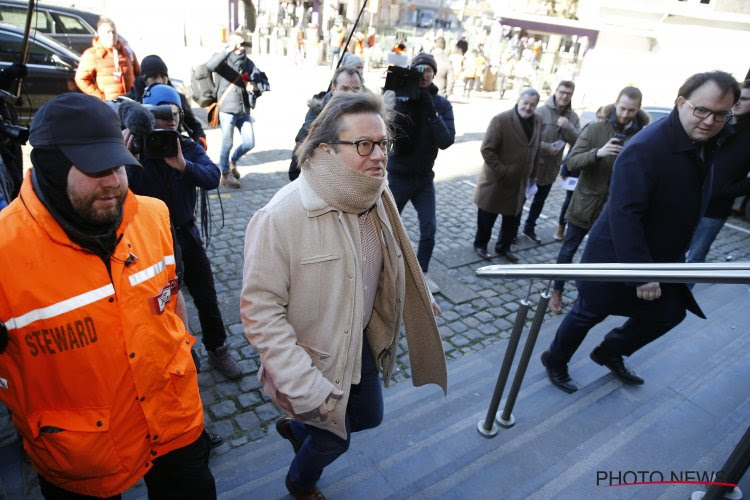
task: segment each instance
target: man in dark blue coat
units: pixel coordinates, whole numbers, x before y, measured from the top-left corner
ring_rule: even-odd
[[[167,205],[181,251],[184,268],[184,281],[197,308],[204,343],[210,363],[229,379],[237,379],[243,375],[233,359],[226,345],[226,333],[217,300],[212,270],[194,218],[196,203],[196,188],[215,189],[219,186],[220,171],[205,153],[202,147],[187,137],[179,137],[177,156],[161,159],[141,158],[142,167],[127,167],[130,188],[134,193],[161,199]],[[182,116],[179,93],[169,85],[157,84],[146,89],[143,96],[143,104],[159,105],[168,104],[173,108],[172,120],[155,120],[155,128],[177,130]],[[132,140],[129,131],[126,135],[126,144],[131,148]]]
[[[625,147],[615,162],[608,202],[590,232],[581,262],[659,263],[682,262],[696,226],[707,204],[710,190],[714,152],[732,126],[725,126],[732,115],[731,110],[740,95],[739,83],[728,73],[716,71],[690,76],[679,90],[674,109],[669,116],[637,134]],[[628,384],[642,384],[643,380],[624,364],[623,359],[670,330],[684,319],[686,309],[701,317],[705,317],[685,284],[578,282],[579,298],[561,324],[548,350],[542,354],[542,361],[553,384],[569,394],[578,389],[568,374],[567,364],[590,329],[610,315],[627,316],[628,320],[621,326],[610,331],[590,355],[593,361],[610,369],[617,378]]]
[[[438,288],[427,276],[428,268],[435,242],[436,224],[436,207],[433,166],[439,149],[445,149],[453,144],[455,136],[454,116],[452,106],[448,100],[438,94],[438,87],[432,82],[438,69],[435,59],[431,54],[421,53],[412,60],[411,67],[421,72],[423,76],[419,82],[419,95],[418,99],[398,100],[395,109],[398,113],[396,117],[396,140],[394,150],[390,155],[387,168],[389,187],[393,195],[400,213],[410,200],[418,214],[420,230],[417,258],[431,292],[436,293]]]

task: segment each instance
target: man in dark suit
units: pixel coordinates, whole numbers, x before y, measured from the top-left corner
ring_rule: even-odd
[[[731,132],[731,127],[724,127],[732,116],[731,109],[740,96],[739,84],[730,74],[719,71],[691,75],[679,90],[674,109],[669,116],[637,134],[624,148],[615,162],[608,202],[591,230],[581,262],[661,263],[682,262],[695,228],[706,206],[711,185],[713,156],[723,136]],[[583,282],[578,283],[579,297],[561,324],[548,350],[542,354],[542,362],[552,383],[565,392],[572,393],[578,389],[568,374],[567,364],[590,329],[610,315],[627,316],[628,320],[621,326],[610,331],[590,355],[593,361],[610,369],[616,377],[628,384],[640,385],[644,381],[624,364],[623,359],[672,329],[684,319],[686,309],[701,317],[705,317],[685,284]]]

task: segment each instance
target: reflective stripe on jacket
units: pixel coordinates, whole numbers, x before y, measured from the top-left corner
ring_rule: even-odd
[[[203,430],[203,416],[195,366],[189,352],[194,341],[175,312],[176,274],[168,211],[161,201],[128,193],[117,235],[121,237],[110,261],[111,275],[100,258],[72,243],[35,194],[28,174],[19,197],[0,216],[0,276],[0,319],[7,327],[10,336],[7,350],[0,357],[0,400],[10,408],[32,464],[43,477],[61,488],[91,496],[113,496],[129,488],[152,468],[151,460],[195,441]]]

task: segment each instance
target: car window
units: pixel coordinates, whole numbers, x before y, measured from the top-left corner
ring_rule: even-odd
[[[17,35],[5,32],[0,32],[0,62],[19,62],[22,42],[22,37]],[[29,53],[28,64],[50,65],[54,64],[53,57],[53,52],[46,48],[36,43],[32,40],[29,47]]]
[[[77,17],[59,13],[51,13],[57,24],[58,32],[63,32],[69,34],[94,35],[95,33],[84,21]]]
[[[23,28],[25,27],[27,12],[25,8],[14,7],[10,6],[0,6],[0,22],[11,24]],[[32,20],[32,28],[44,33],[51,33],[51,25],[45,12],[35,11]]]

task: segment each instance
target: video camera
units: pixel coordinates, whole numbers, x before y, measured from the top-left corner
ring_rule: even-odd
[[[383,89],[385,91],[389,90],[394,92],[397,99],[405,101],[408,100],[416,100],[419,95],[419,83],[422,77],[422,72],[415,69],[406,68],[392,65],[387,68],[386,80]]]
[[[128,128],[134,137],[131,151],[135,154],[140,154],[149,159],[162,159],[176,156],[178,151],[179,134],[176,130],[154,128],[154,119],[172,120],[172,110],[170,105],[144,105],[127,98],[120,97],[116,100],[108,102],[118,114],[124,128]]]

